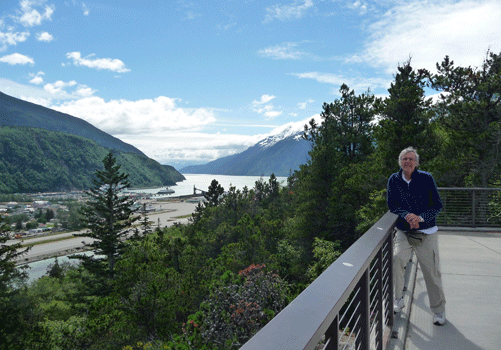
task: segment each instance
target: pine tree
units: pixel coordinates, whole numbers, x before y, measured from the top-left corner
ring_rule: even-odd
[[[5,233],[9,227],[2,222],[2,218],[0,216],[0,298],[8,294],[10,288],[13,281],[17,279],[26,277],[25,271],[16,267],[16,258],[26,253],[30,248],[19,251],[22,247],[21,243],[18,243],[10,245],[5,244],[9,238]]]
[[[224,192],[224,188],[219,184],[217,180],[213,179],[209,187],[207,193],[206,191],[203,195],[206,201],[205,203],[207,207],[215,206],[219,205],[223,197]]]
[[[441,92],[439,101],[436,106],[437,121],[445,135],[445,143],[441,153],[445,155],[444,159],[439,159],[445,163],[450,163],[455,166],[450,168],[451,172],[462,173],[464,177],[470,177],[467,185],[485,187],[492,185],[499,180],[501,157],[499,150],[501,142],[501,53],[497,54],[489,51],[481,67],[467,67],[455,66],[453,62],[447,55],[441,64],[437,64],[438,73],[431,77],[431,86]],[[465,185],[458,181],[453,185]]]
[[[10,228],[2,222],[2,218],[0,215],[0,320],[0,349],[19,349],[19,339],[28,334],[27,330],[30,325],[26,323],[26,315],[32,315],[32,309],[29,309],[28,303],[23,294],[24,288],[19,288],[20,284],[15,282],[22,282],[28,277],[23,267],[19,268],[16,267],[16,258],[27,252],[29,248],[21,251],[21,243],[10,245],[5,244],[9,237],[4,233]]]
[[[116,159],[110,152],[103,160],[104,170],[97,170],[93,182],[93,187],[85,193],[91,198],[82,210],[82,220],[89,231],[83,234],[76,235],[93,238],[92,243],[87,243],[86,246],[91,247],[96,256],[102,256],[102,258],[79,256],[85,262],[88,267],[93,267],[99,270],[103,269],[101,263],[106,261],[107,265],[106,271],[110,277],[113,276],[114,269],[117,261],[122,253],[125,246],[124,240],[126,239],[132,225],[139,217],[134,215],[136,211],[133,207],[134,201],[130,198],[126,196],[121,196],[121,192],[130,186],[128,179],[128,175],[120,172],[120,165],[116,165]]]
[[[389,95],[383,103],[379,124],[375,131],[378,162],[384,164],[383,174],[386,180],[389,173],[394,172],[398,167],[397,159],[400,152],[406,147],[414,146],[422,157],[426,158],[429,149],[433,147],[434,142],[430,132],[429,124],[431,117],[430,111],[431,99],[426,99],[424,89],[429,75],[428,71],[421,69],[417,71],[413,69],[410,60],[403,65],[398,67],[398,71],[388,91]]]
[[[346,180],[343,176],[343,169],[351,165],[363,162],[374,150],[372,132],[372,123],[375,117],[379,103],[379,99],[375,98],[370,91],[357,96],[347,85],[343,84],[340,89],[341,97],[333,102],[323,104],[322,122],[319,126],[313,119],[305,128],[304,138],[313,143],[310,154],[310,160],[295,173],[296,178],[294,192],[296,190],[298,230],[312,245],[314,237],[333,240],[349,236],[355,226],[353,218],[355,211],[351,206],[356,205],[351,198],[343,198],[344,193],[349,193],[351,189],[345,187]]]

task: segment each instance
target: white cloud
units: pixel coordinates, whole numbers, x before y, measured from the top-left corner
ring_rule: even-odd
[[[21,8],[20,13],[17,19],[23,26],[30,27],[39,25],[45,20],[51,20],[53,14],[55,9],[54,5],[45,5],[41,13],[34,7],[43,7],[43,4],[47,1],[43,0],[23,0],[20,2]]]
[[[298,105],[298,108],[302,109],[306,109],[307,105],[312,103],[315,101],[312,99],[308,99],[307,101],[296,104]]]
[[[42,77],[44,74],[44,72],[40,71],[36,74],[29,73],[31,74],[28,74],[32,77],[33,77],[30,81],[30,83],[37,85],[39,85],[43,83],[43,79]]]
[[[37,85],[39,85],[43,83],[43,78],[40,76],[35,76],[34,78],[30,80],[30,83]]]
[[[0,77],[0,84],[2,92],[14,97],[29,101],[29,102],[38,103],[34,101],[47,101],[51,100],[53,96],[44,90],[36,86],[20,84],[11,80]],[[44,103],[39,103],[44,106],[48,106],[48,104]]]
[[[400,3],[388,12],[378,21],[374,23],[368,28],[371,35],[362,53],[351,57],[351,59],[361,61],[373,66],[384,68],[387,73],[394,73],[398,65],[403,63],[412,57],[412,65],[419,68],[425,68],[434,71],[437,62],[441,62],[447,54],[458,65],[466,66],[470,65],[480,66],[488,48],[496,52],[501,49],[501,0],[484,0],[480,1],[464,0],[458,2],[444,1],[414,1],[410,3]]]
[[[83,13],[86,17],[87,16],[89,15],[89,10],[88,6],[84,3],[82,3],[82,7]]]
[[[178,160],[184,161],[189,160],[189,161],[206,163],[216,159],[240,152],[257,143],[263,137],[260,135],[224,134],[219,133],[213,134],[199,132],[178,131],[167,133],[154,133],[147,135],[125,134],[120,134],[114,135],[121,140],[135,146],[147,155],[163,164]]]
[[[18,42],[23,42],[28,38],[30,34],[28,31],[22,32],[14,32],[11,31],[7,32],[0,32],[0,51],[4,51],[8,46],[9,45],[17,45]]]
[[[306,0],[302,3],[297,1],[289,5],[276,5],[266,8],[266,14],[264,22],[270,22],[274,19],[282,20],[282,21],[294,19],[298,19],[304,16],[308,10],[314,6],[312,0]]]
[[[206,163],[219,158],[242,152],[267,137],[286,133],[293,134],[304,130],[304,125],[309,123],[312,118],[316,119],[320,123],[322,118],[317,114],[298,122],[292,122],[275,127],[268,133],[254,135],[232,134],[211,134],[202,132],[180,131],[169,133],[167,137],[165,132],[154,132],[147,135],[139,134],[118,134],[114,135],[123,141],[133,145],[142,151],[147,155],[163,164],[178,160],[198,162]]]
[[[235,22],[230,22],[232,23],[224,24],[226,25],[220,24],[216,25],[216,29],[223,31],[227,31],[236,26],[238,24]]]
[[[276,108],[272,105],[267,105],[263,107],[255,109],[254,110],[268,119],[272,119],[277,117],[281,115],[284,112],[273,110]]]
[[[358,1],[354,1],[356,2],[348,3],[347,7],[351,9],[355,10],[360,13],[359,14],[363,15],[367,13],[368,9],[367,4],[364,2]]]
[[[47,32],[37,33],[37,40],[40,41],[47,42],[51,42],[53,40],[53,36],[49,33]]]
[[[277,117],[283,113],[282,111],[276,111],[274,106],[272,104],[268,104],[268,101],[269,102],[275,98],[275,97],[276,96],[264,94],[266,95],[262,95],[260,101],[254,100],[252,104],[253,106],[253,111],[258,113],[262,115],[266,118],[268,119],[272,119]]]
[[[256,105],[265,104],[269,102],[275,98],[276,98],[275,96],[271,95],[270,95],[264,94],[266,95],[262,95],[260,101],[255,100],[253,101],[253,105]]]
[[[128,72],[131,70],[126,68],[124,62],[118,59],[105,58],[101,59],[92,59],[94,53],[82,59],[80,52],[71,52],[66,54],[67,58],[73,59],[73,64],[77,66],[85,66],[91,68],[95,68],[99,70],[105,69],[120,73]]]
[[[88,97],[93,95],[96,91],[96,90],[84,85],[82,85],[78,87],[78,88],[75,92],[76,95],[82,97]]]
[[[74,87],[77,83],[76,81],[64,82],[60,80],[52,84],[53,83],[49,83],[45,85],[44,86],[44,90],[54,95],[57,95],[62,93],[66,93],[65,89],[69,87]]]
[[[360,93],[365,92],[369,87],[372,91],[378,88],[388,88],[390,84],[391,79],[379,78],[349,77],[330,73],[312,72],[306,72],[304,73],[291,73],[291,75],[295,76],[302,79],[312,79],[322,83],[333,85],[334,87],[333,93],[337,94],[339,89],[342,84],[346,84],[349,88],[355,90],[355,92]]]
[[[35,63],[34,62],[33,58],[18,53],[14,53],[14,54],[7,55],[0,58],[0,62],[7,63],[11,65],[19,65],[17,64],[24,65],[29,64],[33,65]]]
[[[172,132],[182,130],[197,130],[216,121],[214,113],[210,110],[204,108],[192,109],[181,108],[176,105],[177,99],[161,96],[154,99],[147,99],[134,101],[122,100],[114,100],[106,101],[99,97],[89,97],[67,102],[59,105],[55,105],[50,108],[84,119],[100,129],[113,135],[120,134],[137,134],[135,135],[162,133],[167,139]]]
[[[300,59],[308,54],[306,53],[295,49],[299,45],[296,43],[289,42],[278,45],[272,46],[258,51],[261,56],[270,58],[275,59]]]
[[[309,123],[310,119],[315,119],[319,125],[323,121],[319,114],[315,114],[303,120],[296,122],[290,122],[279,126],[275,128],[261,138],[262,139],[270,136],[287,134],[292,135],[296,133],[304,130],[304,126]]]

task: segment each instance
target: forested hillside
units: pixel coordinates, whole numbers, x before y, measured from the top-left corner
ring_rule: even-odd
[[[94,141],[101,146],[110,149],[115,149],[124,152],[144,154],[135,147],[116,138],[95,127],[82,119],[63,113],[29,102],[12,97],[0,92],[0,126],[17,126],[38,128],[47,130],[67,133],[83,137]]]
[[[101,166],[101,161],[109,151],[92,140],[70,134],[25,127],[0,127],[0,193],[26,193],[56,191],[81,190],[89,188],[95,171]],[[164,166],[140,153],[127,153],[120,151],[114,151],[123,168],[130,176],[131,183],[136,187],[174,185],[177,181],[181,181],[185,178],[172,167]]]
[[[501,177],[499,145],[501,138],[501,55],[489,52],[481,67],[458,67],[446,56],[436,74],[411,67],[411,61],[399,66],[386,98],[377,98],[368,91],[358,95],[346,85],[341,86],[339,98],[321,107],[322,124],[312,122],[306,126],[305,136],[311,143],[310,159],[288,178],[288,184],[281,188],[273,175],[268,181],[258,181],[252,189],[224,189],[214,180],[205,195],[206,202],[199,205],[189,225],[176,225],[171,228],[152,228],[146,216],[141,219],[144,235],[137,235],[117,250],[77,267],[53,265],[45,276],[26,288],[9,282],[21,280],[9,264],[8,246],[0,246],[0,264],[5,272],[0,284],[0,349],[203,349],[208,350],[237,349],[308,285],[369,227],[386,212],[386,184],[389,176],[399,170],[397,161],[400,151],[409,146],[417,148],[422,169],[431,172],[440,186],[499,186]],[[90,204],[87,213],[104,212],[110,214],[115,209],[100,205],[106,198],[115,198],[111,192],[98,192],[103,187],[97,184],[95,193],[100,199]],[[105,236],[106,228],[99,220],[88,220],[89,228],[96,227],[96,235]],[[436,103],[425,97],[425,89],[431,88],[443,94]],[[129,220],[121,218],[117,225],[130,224]],[[122,179],[110,170],[110,179]],[[103,240],[103,247],[110,244],[111,240]]]

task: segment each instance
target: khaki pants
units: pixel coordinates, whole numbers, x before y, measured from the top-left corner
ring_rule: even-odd
[[[401,298],[403,293],[404,281],[404,268],[411,258],[412,249],[416,253],[417,259],[423,274],[428,293],[431,311],[435,313],[444,312],[446,302],[443,289],[440,269],[440,265],[437,234],[423,234],[407,235],[404,231],[396,230],[395,240],[393,262],[393,270],[395,294],[395,298]]]

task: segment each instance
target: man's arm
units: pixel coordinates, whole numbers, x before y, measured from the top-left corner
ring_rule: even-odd
[[[387,186],[387,204],[390,211],[391,212],[398,215],[403,219],[406,220],[407,215],[411,214],[409,211],[401,207],[398,203],[398,189],[395,183],[394,182],[393,176],[391,176],[388,181]]]
[[[434,178],[430,175],[426,190],[429,191],[429,198],[428,209],[419,215],[423,218],[424,222],[429,222],[433,221],[440,212],[443,206]]]

